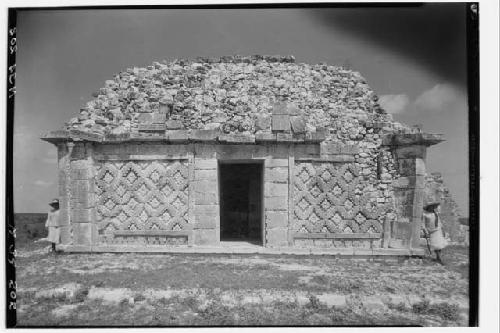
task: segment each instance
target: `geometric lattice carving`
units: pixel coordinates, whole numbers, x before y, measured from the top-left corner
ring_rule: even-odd
[[[143,161],[103,161],[95,164],[96,200],[97,198],[96,214],[101,242],[115,242],[127,243],[122,238],[118,237],[114,240],[113,235],[115,231],[170,230],[174,231],[185,230],[192,228],[188,223],[188,168],[187,161],[181,160],[165,161],[167,160]],[[139,242],[143,238],[146,243],[150,240],[157,243],[157,237],[137,237],[128,237],[129,240],[137,239],[133,242]],[[160,236],[158,245],[166,243]]]
[[[296,162],[294,170],[294,224],[292,228],[294,232],[313,233],[377,233],[382,232],[382,227],[378,219],[379,213],[376,206],[371,205],[368,199],[362,195],[356,195],[356,188],[359,184],[358,172],[354,163],[304,162]]]

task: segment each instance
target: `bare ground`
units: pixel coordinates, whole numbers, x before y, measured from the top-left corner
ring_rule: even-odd
[[[466,326],[468,307],[468,248],[457,246],[446,248],[444,256],[447,266],[439,265],[428,259],[390,260],[337,259],[330,257],[231,255],[97,254],[67,254],[52,256],[47,254],[47,242],[30,242],[18,246],[16,268],[18,291],[18,326],[150,326],[271,325],[367,325]]]

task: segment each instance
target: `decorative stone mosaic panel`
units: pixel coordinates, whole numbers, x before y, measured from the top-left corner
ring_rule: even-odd
[[[176,231],[192,229],[188,222],[188,162],[182,160],[166,161],[104,161],[96,163],[96,194],[97,198],[96,217],[98,225],[100,243],[128,243],[133,240],[133,243],[141,243],[149,244],[149,239],[153,240],[152,244],[168,244],[171,243],[163,239],[156,242],[156,237],[144,236],[128,236],[126,240],[119,237],[113,237],[115,231],[127,231],[160,230]]]
[[[357,169],[354,163],[303,162],[302,162],[296,162],[294,170],[294,215],[293,232],[314,233],[377,233],[382,232],[383,228],[381,224],[377,219],[379,215],[379,209],[374,201],[363,194],[364,184],[360,182]]]

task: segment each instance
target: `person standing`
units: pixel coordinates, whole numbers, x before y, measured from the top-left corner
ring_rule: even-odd
[[[51,252],[56,254],[56,244],[60,244],[60,235],[59,212],[59,199],[55,199],[49,203],[50,208],[45,226],[48,230],[48,236],[47,238],[50,243],[51,241]]]
[[[423,227],[424,234],[430,244],[430,248],[435,252],[436,256],[436,261],[444,266],[441,256],[441,250],[447,246],[447,242],[443,234],[442,226],[442,222],[439,215],[440,209],[440,202],[432,202],[424,205],[423,218],[424,222]]]

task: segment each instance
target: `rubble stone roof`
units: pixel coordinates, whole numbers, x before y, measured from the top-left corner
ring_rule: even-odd
[[[224,133],[235,133],[250,134],[272,132],[271,118],[273,114],[288,114],[292,117],[300,117],[295,126],[292,121],[291,129],[301,128],[305,132],[314,132],[319,128],[336,129],[336,140],[361,140],[360,133],[367,123],[384,122],[397,131],[407,132],[409,128],[393,121],[377,102],[378,98],[359,73],[339,67],[323,64],[312,65],[296,62],[294,56],[226,56],[218,59],[200,58],[193,60],[178,60],[168,63],[155,62],[145,68],[130,68],[114,76],[113,80],[107,80],[104,87],[93,94],[93,99],[80,109],[79,115],[65,124],[65,129],[106,136],[140,132],[141,128],[174,129],[198,129],[219,130]]]

